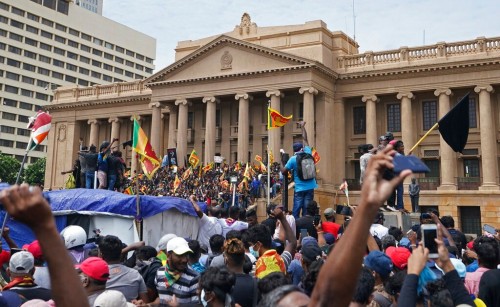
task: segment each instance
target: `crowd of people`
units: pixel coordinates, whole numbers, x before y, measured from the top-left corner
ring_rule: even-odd
[[[383,213],[379,209],[411,172],[406,170],[389,179],[383,174],[393,168],[392,159],[396,152],[389,145],[371,156],[365,169],[360,202],[352,211],[352,217],[342,221],[331,207],[321,212],[318,205],[312,198],[298,216],[279,205],[268,204],[266,220],[259,221],[254,209],[242,210],[237,206],[209,206],[203,211],[194,192],[189,197],[199,224],[198,237],[186,239],[182,233],[163,234],[159,242],[138,242],[125,246],[117,234],[101,234],[89,241],[84,228],[73,225],[58,233],[49,205],[39,189],[24,185],[11,187],[0,192],[0,202],[9,214],[32,229],[38,240],[18,250],[6,230],[3,237],[11,249],[2,251],[0,259],[7,269],[1,269],[4,280],[0,294],[0,306],[161,306],[441,306],[500,306],[499,233],[468,238],[455,227],[453,217],[439,216],[438,212],[422,212],[420,223],[405,233],[398,227],[386,227]],[[431,255],[425,245],[421,229],[428,224],[436,225],[435,251]],[[292,162],[282,167],[298,176]]]

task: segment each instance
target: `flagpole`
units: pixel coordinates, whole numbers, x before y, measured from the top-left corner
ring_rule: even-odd
[[[433,127],[424,134],[416,144],[412,147],[408,153],[409,154],[411,154],[416,147],[422,143],[425,138],[434,130],[439,127],[439,123],[435,123]]]
[[[27,156],[29,152],[29,148],[33,139],[31,134],[30,133],[30,138],[28,143],[26,149],[21,165],[16,178],[15,185],[19,184],[21,174],[23,169],[24,169],[24,165],[26,161]],[[8,215],[7,211],[5,211],[5,215],[2,224],[2,226],[0,230],[0,238],[2,237],[4,229],[6,225],[8,218],[9,215]]]
[[[271,142],[270,133],[269,116],[270,100],[268,103],[268,122],[267,126],[268,134],[267,156],[267,204],[266,209],[270,202],[270,144]]]
[[[136,213],[137,211],[136,221],[139,234],[139,240],[142,241],[143,239],[143,227],[141,213],[140,203],[139,186],[139,173],[136,169]],[[137,153],[135,153],[136,165],[139,166],[139,158]]]

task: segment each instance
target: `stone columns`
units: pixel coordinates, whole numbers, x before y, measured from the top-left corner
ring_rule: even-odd
[[[120,127],[121,121],[120,119],[116,117],[113,117],[108,119],[108,122],[111,123],[111,137],[110,141],[112,141],[114,139],[119,139],[120,131]]]
[[[92,145],[96,146],[98,149],[99,145],[98,142],[99,142],[98,138],[99,134],[99,126],[100,122],[98,120],[94,119],[91,119],[87,121],[90,126],[90,133],[89,148],[91,144]]]
[[[378,143],[377,126],[376,103],[378,100],[377,96],[373,95],[369,96],[363,96],[362,99],[363,102],[366,103],[366,143],[371,144],[376,147]]]
[[[456,190],[457,188],[455,178],[457,175],[457,165],[456,156],[454,152],[448,144],[444,140],[440,135],[440,160],[441,180],[441,184],[438,188],[438,190]],[[438,97],[439,107],[439,118],[442,118],[450,109],[450,97],[452,94],[451,90],[447,88],[443,89],[439,89],[435,90],[434,94]]]
[[[177,150],[178,166],[182,167],[185,166],[185,162],[187,153],[187,140],[188,118],[188,100],[184,99],[179,99],[174,102],[178,107],[178,119],[177,142]]]
[[[239,101],[238,127],[238,132],[237,155],[237,161],[243,163],[248,162],[249,142],[249,102],[253,98],[247,93],[241,93],[235,95],[235,99]]]
[[[498,174],[497,149],[497,145],[495,131],[496,131],[493,119],[494,114],[492,109],[490,93],[493,93],[494,89],[491,85],[481,85],[475,87],[474,91],[479,94],[480,135],[481,145],[481,158],[482,174],[483,180],[480,189],[483,190],[498,190],[499,188],[497,180]]]
[[[334,107],[334,116],[335,120],[333,122],[332,139],[332,149],[336,152],[333,155],[333,168],[332,166],[333,174],[332,183],[336,186],[341,184],[343,180],[346,176],[345,172],[346,166],[346,139],[345,116],[345,104],[344,100],[340,99],[335,99],[333,109]],[[326,153],[327,156],[329,153]]]
[[[405,145],[405,149],[407,149],[407,153],[415,143],[414,134],[415,136],[413,125],[413,121],[411,100],[416,96],[411,92],[401,92],[397,94],[397,99],[401,100],[401,125],[402,139]]]
[[[175,148],[176,146],[176,139],[177,119],[177,111],[175,107],[176,106],[169,106],[169,116],[168,137],[168,148]]]
[[[215,154],[216,136],[216,105],[217,99],[213,96],[207,96],[209,97],[204,97],[202,101],[207,104],[206,109],[206,114],[205,137],[205,152],[204,157],[205,163],[211,163]]]
[[[303,87],[299,89],[299,93],[303,95],[303,119],[306,124],[305,128],[306,128],[307,135],[310,146],[316,146],[315,138],[316,134],[315,123],[315,108],[314,95],[318,95],[318,90],[313,87]]]
[[[151,145],[158,157],[162,157],[161,147],[160,149],[161,143],[161,131],[162,133],[161,124],[161,120],[162,122],[161,116],[162,116],[161,112],[162,104],[158,101],[154,101],[149,104],[149,106],[152,110],[151,133]]]
[[[130,176],[132,177],[136,175],[136,172],[138,172],[138,168],[137,153],[131,149],[131,159]],[[141,121],[141,116],[131,116],[130,119],[132,122],[132,132],[134,128],[133,125],[134,117],[140,125]]]
[[[271,151],[276,158],[280,150],[281,142],[281,128],[272,128],[268,133],[269,137],[268,142],[268,146]],[[281,112],[280,107],[280,100],[282,93],[278,90],[274,90],[266,92],[266,96],[270,98],[270,107],[276,111]]]

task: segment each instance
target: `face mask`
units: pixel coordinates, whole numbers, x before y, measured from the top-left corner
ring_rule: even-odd
[[[200,297],[202,305],[205,307],[209,305],[207,304],[213,299],[211,299],[208,301],[205,300],[205,291],[206,290],[202,289]]]
[[[251,246],[250,245],[249,251],[250,249],[250,252],[256,259],[259,258],[259,252],[254,250],[254,247],[255,245]]]

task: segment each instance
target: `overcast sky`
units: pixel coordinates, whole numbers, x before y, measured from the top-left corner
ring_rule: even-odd
[[[352,37],[354,32],[353,0],[192,0],[104,0],[104,16],[156,38],[157,42],[156,61],[156,71],[174,62],[174,49],[178,41],[196,39],[232,31],[244,12],[248,12],[255,23],[261,27],[279,25],[301,24],[313,20],[323,20],[331,31],[341,30]],[[491,37],[500,36],[499,0],[354,0],[356,39],[362,52],[369,50],[376,51],[394,49],[404,46],[418,46],[423,44],[425,31],[425,45],[443,41],[449,42],[473,39],[480,36]]]

